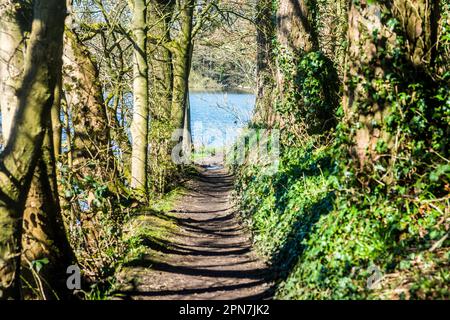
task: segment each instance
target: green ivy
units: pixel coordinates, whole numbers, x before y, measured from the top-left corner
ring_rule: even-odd
[[[313,52],[297,57],[277,45],[278,66],[283,73],[285,82],[284,95],[276,104],[281,119],[295,114],[296,121],[314,128],[318,126],[317,116],[322,110],[326,113],[333,112],[339,120],[330,140],[318,135],[313,130],[301,139],[287,132],[282,133],[289,137],[283,140],[280,171],[273,177],[264,176],[256,166],[245,166],[238,169],[236,189],[242,212],[253,231],[255,242],[259,252],[270,258],[277,282],[277,299],[368,299],[397,298],[404,299],[449,298],[450,260],[448,235],[450,228],[450,182],[449,127],[450,121],[449,20],[444,18],[440,34],[439,58],[433,69],[417,73],[411,68],[403,48],[405,44],[398,20],[384,12],[381,21],[399,35],[393,46],[379,47],[374,59],[387,65],[381,65],[386,72],[380,77],[370,66],[363,70],[364,78],[348,78],[347,87],[361,86],[369,98],[358,105],[357,113],[370,115],[375,104],[388,108],[388,115],[381,123],[371,122],[372,127],[385,131],[394,138],[393,143],[380,138],[376,145],[377,160],[362,168],[357,158],[352,155],[355,134],[362,124],[357,121],[343,119],[343,107],[336,108],[324,96],[325,92],[338,90],[326,87],[333,75],[328,63],[320,52]],[[380,289],[368,289],[371,265],[376,265],[385,276]],[[442,11],[444,16],[450,14],[448,9]],[[379,43],[387,43],[386,39],[378,39]],[[380,36],[375,32],[372,37]]]

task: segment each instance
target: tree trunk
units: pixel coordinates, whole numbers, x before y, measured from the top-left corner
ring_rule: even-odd
[[[40,286],[45,299],[53,299],[64,298],[68,293],[65,281],[67,268],[74,263],[75,259],[66,235],[59,201],[55,162],[55,156],[51,126],[49,126],[46,133],[43,144],[42,154],[37,164],[28,196],[24,213],[24,233],[22,241],[22,265],[31,268],[30,263],[37,260],[48,259],[48,263],[43,265],[39,273],[42,284],[35,283],[35,288]],[[31,274],[24,275],[31,285],[35,279]]]
[[[317,48],[317,37],[311,21],[311,17],[307,6],[305,0],[296,1],[288,0],[280,0],[276,18],[277,24],[277,40],[281,50],[286,50],[287,54],[291,56],[295,65],[298,63],[303,55]],[[290,84],[286,83],[285,76],[281,67],[278,65],[277,83],[279,92],[282,98],[285,96],[285,91],[291,92]]]
[[[337,69],[340,81],[342,81],[344,74],[345,55],[346,47],[346,37],[348,22],[348,13],[350,4],[348,0],[326,0],[317,2],[317,9],[316,23],[318,42],[321,51],[333,62]]]
[[[309,52],[318,47],[318,43],[316,31],[313,26],[310,12],[305,0],[294,1],[290,0],[280,0],[276,20],[277,18],[277,37],[280,44],[284,47],[288,48],[294,52],[299,53]]]
[[[134,101],[133,118],[131,126],[132,144],[132,148],[131,171],[132,175],[131,180],[131,187],[146,195],[147,189],[148,144],[149,124],[149,83],[148,72],[147,49],[147,2],[144,0],[135,0],[133,6],[133,23],[134,45],[134,72],[133,87]]]
[[[151,107],[152,121],[158,120],[165,121],[170,120],[170,116],[173,88],[173,76],[172,53],[165,45],[171,41],[170,30],[170,23],[173,12],[174,4],[174,0],[151,0],[149,12],[151,21],[155,21],[150,28],[149,33],[154,40],[149,46],[151,59],[149,62],[151,66],[152,84],[151,82],[152,90]]]
[[[59,116],[60,112],[62,77],[61,71],[57,76],[54,94],[53,105],[51,109],[51,116],[48,120],[47,130],[44,139],[41,156],[37,163],[25,207],[24,216],[22,248],[22,266],[26,269],[34,268],[31,263],[38,260],[47,259],[48,263],[43,265],[39,272],[40,283],[36,283],[35,277],[29,272],[23,275],[29,284],[34,284],[36,289],[40,287],[45,299],[55,299],[62,298],[68,294],[65,282],[67,267],[75,261],[73,253],[67,238],[60,206],[57,182],[56,165],[56,160],[60,153],[61,143],[61,121]],[[62,58],[55,67],[59,71],[62,67]],[[62,55],[63,47],[61,43],[59,55]]]
[[[62,293],[60,281],[52,281],[56,279],[64,279],[63,274],[73,258],[66,236],[59,206],[58,194],[56,191],[55,158],[57,154],[55,149],[60,147],[60,131],[51,136],[51,127],[47,131],[42,155],[35,170],[30,190],[25,207],[24,216],[24,234],[22,243],[23,249],[23,264],[26,268],[30,268],[30,262],[46,258],[50,261],[39,273],[44,279],[44,291],[48,298],[52,297],[52,291]],[[6,50],[2,50],[3,54],[2,61],[10,56],[10,62],[1,64],[5,69],[1,75],[5,74],[7,68],[15,71],[16,84],[23,75],[23,64],[16,64],[23,60],[23,50],[25,46],[22,39],[24,35],[16,31],[14,23],[8,23],[3,30],[9,30],[8,34],[3,33]],[[19,98],[10,82],[8,86],[4,81],[2,91],[7,98],[4,106],[5,112],[3,116],[3,135],[5,142],[9,141],[11,133],[11,125],[19,107]],[[52,123],[59,109],[60,100],[61,74],[58,73],[54,96],[54,104],[52,108]],[[29,12],[22,11],[22,16],[28,16],[30,20],[32,13],[30,9]],[[56,70],[61,70],[61,60],[55,66]],[[27,279],[29,283],[33,282],[34,277],[30,275]],[[19,49],[16,54],[12,49],[12,45]],[[14,38],[6,38],[14,34]],[[58,116],[57,123],[61,122]],[[60,275],[55,278],[55,274]]]
[[[152,40],[149,46],[149,61],[151,73],[151,86],[150,111],[151,115],[150,138],[150,156],[152,160],[151,165],[149,163],[149,174],[151,178],[151,183],[152,191],[163,193],[166,187],[165,183],[167,176],[172,175],[176,169],[172,162],[171,155],[171,151],[174,145],[172,141],[172,135],[175,128],[171,120],[171,111],[173,88],[173,57],[172,53],[167,46],[171,41],[170,30],[175,1],[171,0],[151,0],[149,10],[149,21],[153,21],[148,32],[149,36]]]
[[[398,74],[398,70],[393,61],[394,57],[386,53],[395,49],[404,54],[407,60],[402,62],[406,67],[401,76],[403,82],[398,85],[404,88],[412,78],[418,81],[423,81],[434,60],[438,18],[435,11],[438,1],[432,1],[422,0],[418,1],[394,0],[385,3],[362,1],[352,3],[349,15],[349,28],[348,35],[349,47],[347,55],[348,72],[345,78],[345,94],[343,104],[346,116],[346,121],[350,124],[359,124],[354,137],[355,148],[353,152],[358,159],[361,169],[370,161],[376,161],[380,158],[376,148],[379,141],[384,141],[389,149],[394,145],[394,139],[385,127],[387,119],[391,113],[392,104],[386,97],[380,98],[378,94],[373,93],[391,89],[386,78],[388,74]],[[399,23],[399,27],[395,30],[387,24],[389,17],[395,18]],[[400,48],[397,42],[398,37],[403,37],[406,41]]]
[[[33,4],[33,22],[29,39],[23,61],[23,73],[15,84],[17,108],[14,117],[13,126],[9,126],[10,136],[4,152],[0,155],[0,188],[1,192],[0,201],[0,299],[20,298],[20,266],[23,210],[37,162],[42,154],[42,145],[49,123],[48,119],[53,105],[55,88],[58,76],[61,56],[61,49],[65,15],[65,2],[56,0],[41,1],[37,0]],[[2,22],[15,24],[18,30],[25,30],[20,12],[26,4],[21,1],[2,1],[0,14]],[[16,34],[19,38],[23,40],[23,34]],[[9,45],[1,42],[2,48]]]
[[[51,113],[52,135],[52,139],[54,150],[55,155],[55,159],[58,161],[60,157],[62,149],[62,128],[61,111],[62,89],[62,73],[59,77],[55,90],[55,94],[54,103]]]
[[[190,120],[188,103],[189,79],[191,67],[193,44],[192,34],[193,28],[193,18],[194,14],[195,0],[188,0],[180,2],[181,18],[181,33],[178,39],[174,43],[173,51],[174,57],[173,63],[174,81],[172,108],[172,119],[175,128],[184,130],[181,138],[183,142],[183,154],[189,154],[191,150],[190,129],[190,125],[186,125]]]
[[[98,79],[98,69],[91,57],[87,47],[80,41],[76,33],[67,28],[64,37],[63,74],[64,91],[66,100],[72,116],[72,121],[74,130],[73,143],[73,164],[75,168],[84,168],[80,173],[85,176],[92,175],[95,177],[102,177],[106,175],[110,149],[109,138],[109,127],[106,108],[103,96],[103,91]],[[102,166],[95,165],[102,162]]]
[[[273,22],[273,18],[274,14],[272,8],[272,0],[259,0],[257,4],[256,22],[257,32],[257,97],[254,118],[254,122],[261,122],[270,126],[274,124],[274,116],[275,112],[273,102],[273,98],[275,86],[274,80],[275,74],[275,60],[273,54],[274,47],[272,42],[275,32],[275,25]]]
[[[32,14],[29,7],[24,5],[18,6],[15,10],[12,4],[6,4],[6,1],[1,1],[1,9],[0,42],[1,48],[0,53],[1,97],[0,101],[2,118],[2,132],[4,145],[8,145],[7,144],[11,135],[11,130],[14,122],[12,121],[17,111],[17,107],[19,104],[20,98],[15,89],[20,87],[23,80],[23,69],[25,50],[23,29],[27,27],[29,32],[30,26],[22,20],[26,19],[30,19]]]

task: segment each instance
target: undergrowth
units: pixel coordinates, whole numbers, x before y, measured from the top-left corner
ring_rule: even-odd
[[[126,248],[123,254],[117,262],[114,274],[107,278],[103,286],[97,286],[93,287],[87,296],[87,299],[94,300],[108,300],[112,298],[121,298],[127,290],[133,290],[136,276],[133,269],[139,270],[140,264],[149,258],[154,259],[170,246],[170,241],[173,232],[177,230],[176,218],[170,214],[175,202],[184,191],[181,187],[173,190],[161,198],[151,202],[149,208],[139,208],[129,215],[122,227],[122,236],[121,240]]]
[[[81,270],[84,282],[83,289],[79,295],[83,298],[89,300],[106,300],[114,296],[117,288],[117,277],[125,267],[141,259],[144,255],[149,253],[149,248],[161,248],[168,242],[169,232],[175,229],[175,219],[169,213],[179,195],[183,192],[183,188],[177,188],[160,197],[151,199],[148,205],[144,207],[130,192],[125,196],[127,189],[123,187],[117,191],[121,185],[116,180],[115,187],[94,179],[90,176],[79,178],[63,170],[63,175],[61,180],[65,189],[65,211],[71,243],[77,258],[77,262]]]
[[[447,238],[449,227],[448,199],[442,203],[435,202],[431,194],[422,205],[402,197],[392,198],[383,193],[356,192],[355,186],[348,182],[348,172],[343,172],[335,159],[336,145],[315,147],[316,138],[312,138],[305,147],[289,148],[282,153],[280,171],[274,176],[260,175],[257,167],[244,167],[239,170],[236,188],[242,212],[253,231],[255,244],[259,252],[270,259],[278,285],[277,299],[348,299],[381,298],[449,298],[448,285],[450,278],[448,242]],[[367,288],[373,265],[377,267],[383,276],[377,288]]]
[[[316,123],[310,119],[325,119],[319,110],[329,115],[334,106],[325,105],[324,91],[334,75],[323,68],[322,53],[310,53],[294,59],[289,57],[289,52],[278,48],[281,70],[288,80],[282,96],[275,100],[279,118],[291,125],[282,129],[280,169],[274,176],[268,176],[257,166],[246,164],[236,169],[237,180],[235,193],[243,215],[253,231],[255,244],[260,253],[269,258],[277,284],[276,298],[281,299],[450,299],[450,265],[450,159],[449,150],[450,73],[448,69],[449,25],[443,24],[440,46],[442,60],[437,62],[432,80],[426,73],[419,77],[414,69],[408,66],[406,54],[398,48],[404,45],[398,21],[386,14],[382,21],[397,33],[397,42],[373,57],[374,61],[381,61],[386,72],[381,76],[368,66],[363,71],[366,80],[356,78],[347,80],[350,88],[364,87],[366,103],[356,104],[355,119],[345,119],[342,107],[334,112],[337,126],[321,134],[322,122]],[[355,154],[355,133],[363,127],[357,116],[374,114],[373,107],[383,105],[387,115],[380,123],[370,123],[395,142],[384,141],[380,134],[375,150],[368,150],[367,163],[362,167]],[[301,127],[313,130],[294,131]],[[383,37],[375,32],[372,37]]]

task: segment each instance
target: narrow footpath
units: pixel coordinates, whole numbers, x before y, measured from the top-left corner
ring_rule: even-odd
[[[233,177],[220,167],[204,165],[200,168],[197,177],[187,183],[188,193],[179,200],[174,213],[178,219],[179,231],[171,241],[170,249],[162,254],[158,262],[148,261],[148,268],[140,271],[134,290],[125,293],[129,299],[146,300],[195,300],[199,299],[216,300],[248,299],[253,300],[270,299],[272,295],[272,288],[267,267],[263,261],[256,256],[252,249],[249,233],[242,225],[232,204],[231,193],[233,186]]]

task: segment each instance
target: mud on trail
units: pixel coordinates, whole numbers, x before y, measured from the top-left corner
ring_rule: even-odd
[[[242,225],[233,206],[231,195],[233,184],[233,177],[220,167],[204,165],[198,169],[198,175],[186,184],[187,194],[179,200],[173,212],[177,219],[179,228],[170,241],[170,247],[163,250],[156,259],[148,257],[127,271],[128,277],[133,277],[133,288],[121,292],[125,299],[148,300],[198,300],[271,299],[273,292],[269,272],[266,264],[253,251],[249,233]]]

